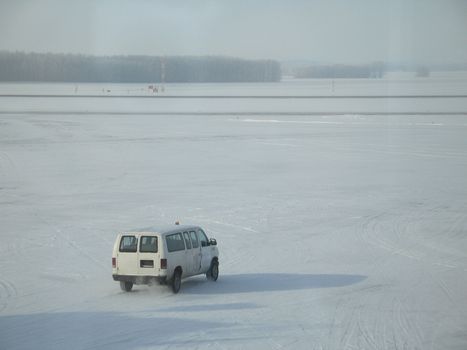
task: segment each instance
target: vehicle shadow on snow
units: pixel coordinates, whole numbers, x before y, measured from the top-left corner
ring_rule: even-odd
[[[247,293],[296,290],[322,288],[328,288],[343,287],[355,284],[361,282],[368,276],[347,274],[297,274],[275,273],[256,273],[252,274],[220,275],[217,282],[208,282],[204,279],[199,278],[187,279],[182,286],[183,293],[194,294],[224,294]]]
[[[177,344],[179,342],[193,341],[192,335],[202,333],[209,329],[217,329],[230,328],[232,324],[180,318],[160,317],[135,317],[127,313],[123,314],[116,312],[62,312],[60,313],[44,313],[6,316],[0,316],[0,348],[5,349],[94,349],[129,349],[137,347],[148,347]]]

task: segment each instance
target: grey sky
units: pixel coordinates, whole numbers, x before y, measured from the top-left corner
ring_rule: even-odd
[[[386,61],[436,63],[467,62],[467,0],[459,0],[283,0],[185,0],[148,1],[138,0],[82,0],[78,1],[54,0],[0,0],[0,49],[42,52],[63,52],[105,55],[116,54],[179,55],[225,55],[250,58],[299,59],[332,62],[346,62],[355,63],[379,60]]]

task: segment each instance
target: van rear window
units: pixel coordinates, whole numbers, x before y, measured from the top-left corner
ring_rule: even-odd
[[[167,248],[170,253],[171,252],[185,250],[185,245],[181,233],[177,233],[175,234],[168,235],[166,236]]]
[[[134,236],[122,236],[120,243],[119,251],[122,252],[136,252],[137,250],[137,238]]]
[[[157,237],[155,236],[142,236],[140,239],[140,252],[151,253],[157,253]]]

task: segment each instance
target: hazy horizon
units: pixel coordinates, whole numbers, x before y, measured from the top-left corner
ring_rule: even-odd
[[[289,3],[276,0],[240,1],[150,1],[106,0],[97,2],[88,0],[78,2],[51,0],[0,2],[0,50],[12,51],[64,53],[105,56],[109,55],[228,56],[250,59],[272,59],[282,61],[309,61],[356,64],[377,61],[419,64],[446,64],[467,62],[467,46],[464,39],[467,33],[467,2],[459,0],[437,1],[394,1],[390,2],[365,0],[347,1],[308,1],[300,0]]]

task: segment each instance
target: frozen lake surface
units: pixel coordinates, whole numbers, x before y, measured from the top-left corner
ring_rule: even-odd
[[[351,110],[352,114],[318,115],[321,110],[333,111],[333,100],[317,107],[307,99],[305,107],[285,101],[251,100],[256,111],[233,98],[228,106],[216,101],[196,99],[180,105],[178,99],[141,106],[140,99],[76,99],[0,98],[0,349],[145,349],[149,348],[274,349],[467,349],[467,117],[463,115],[423,115],[424,111],[467,111],[465,98],[457,100],[454,107],[447,101],[420,99],[410,115],[396,114],[407,109],[394,102],[385,115],[357,114],[358,108],[370,112],[378,105],[355,105],[339,102],[339,108]],[[139,227],[170,224],[176,221],[200,225],[220,243],[220,278],[215,284],[200,276],[185,280],[178,296],[162,286],[136,286],[132,293],[123,293],[111,276],[111,252],[116,232]],[[170,109],[185,113],[164,114]]]

